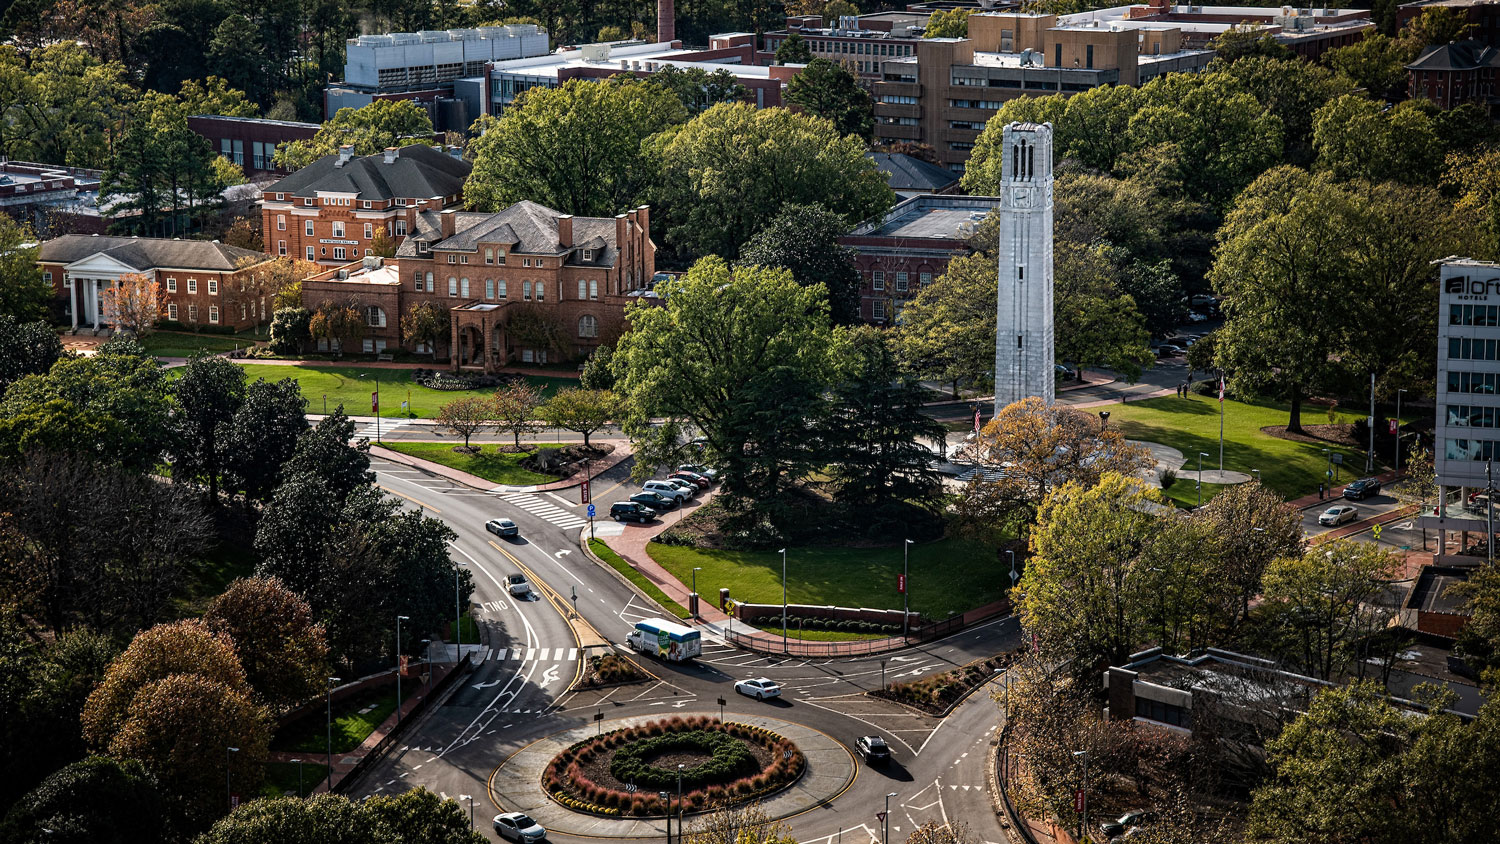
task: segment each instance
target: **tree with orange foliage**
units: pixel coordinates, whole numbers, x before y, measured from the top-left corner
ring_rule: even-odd
[[[154,329],[156,322],[163,317],[165,308],[161,295],[160,283],[143,274],[125,273],[118,278],[113,285],[103,290],[103,299],[105,320],[120,329],[132,332],[140,338]]]

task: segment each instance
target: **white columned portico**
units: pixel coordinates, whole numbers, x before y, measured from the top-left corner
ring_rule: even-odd
[[[100,327],[99,301],[98,297],[99,293],[99,279],[89,279],[90,288],[89,303],[92,319],[93,329],[97,332]]]
[[[65,275],[65,283],[64,288],[67,292],[69,300],[69,313],[71,320],[73,333],[76,333],[78,326],[79,299],[78,290],[78,280],[69,275]]]

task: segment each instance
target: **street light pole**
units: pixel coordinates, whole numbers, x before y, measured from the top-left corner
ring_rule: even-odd
[[[303,783],[303,760],[299,758],[290,760],[292,762],[298,764],[299,778],[299,785],[298,794],[299,798],[304,798]]]
[[[782,548],[780,552],[782,556],[783,606],[782,628],[783,630],[783,644],[784,654],[789,652],[789,647],[787,637],[787,575],[786,548]]]
[[[1398,477],[1400,473],[1401,423],[1401,406],[1402,394],[1407,390],[1398,388],[1397,393],[1395,423],[1395,451],[1394,472]]]
[[[1200,451],[1198,454],[1198,476],[1196,488],[1197,492],[1197,506],[1201,507],[1202,502],[1201,499],[1202,469],[1201,464],[1204,457],[1209,456],[1205,453]]]
[[[898,795],[893,792],[887,794],[885,800],[885,810],[883,814],[883,825],[882,840],[881,844],[889,844],[889,802],[891,798]]]
[[[1011,589],[1015,589],[1019,576],[1016,569],[1014,549],[1007,549],[1006,552],[1009,558],[1010,566]]]
[[[677,766],[677,809],[678,815],[677,819],[678,835],[679,842],[681,841],[683,820],[682,815],[682,777],[685,767],[685,763],[679,763]]]
[[[910,589],[909,566],[909,549],[914,541],[908,538],[903,541],[903,578],[902,583],[903,605],[903,640],[909,636],[909,595]]]
[[[226,747],[226,801],[231,813],[234,808],[234,802],[233,798],[231,776],[232,778],[231,764],[232,754],[239,751],[239,747]]]
[[[454,632],[456,644],[455,653],[455,663],[458,662],[462,642],[461,635],[461,568],[455,564],[455,623]]]
[[[474,800],[473,795],[463,794],[459,796],[459,801],[468,801],[470,806],[470,810],[471,832],[474,828]]]
[[[396,618],[396,681],[397,689],[396,712],[399,725],[402,719],[401,652],[401,622],[410,618],[399,614]]]
[[[1372,372],[1370,378],[1369,409],[1368,425],[1369,431],[1369,447],[1367,452],[1366,475],[1373,473],[1374,450],[1375,400],[1376,374]]]
[[[659,792],[658,795],[660,800],[666,808],[666,838],[667,844],[671,844],[672,839],[671,834],[671,811],[670,792],[664,790]]]
[[[330,676],[327,680],[327,742],[326,749],[327,783],[326,790],[331,793],[331,778],[332,774],[331,753],[331,692],[334,687],[341,682],[341,678]]]

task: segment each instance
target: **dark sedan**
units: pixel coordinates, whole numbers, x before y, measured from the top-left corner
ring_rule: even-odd
[[[630,496],[630,501],[642,504],[658,512],[672,510],[679,506],[678,500],[647,491]]]
[[[1352,482],[1346,486],[1343,492],[1343,498],[1350,500],[1360,500],[1380,494],[1382,484],[1376,478],[1366,478]]]

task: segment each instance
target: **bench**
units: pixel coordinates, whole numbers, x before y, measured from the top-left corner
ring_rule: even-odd
[[[393,354],[387,353],[382,353],[377,355],[377,361],[393,361],[394,358]]]

